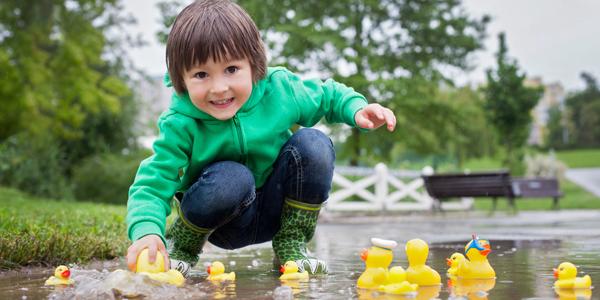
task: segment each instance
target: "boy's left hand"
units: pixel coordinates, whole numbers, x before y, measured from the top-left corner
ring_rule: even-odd
[[[394,130],[396,125],[396,118],[391,110],[380,105],[381,104],[372,103],[360,110],[355,114],[355,121],[357,125],[362,128],[371,129],[375,129],[387,123],[387,128],[390,132]]]

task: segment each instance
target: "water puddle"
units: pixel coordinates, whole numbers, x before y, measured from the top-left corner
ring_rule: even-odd
[[[228,251],[209,247],[201,259],[203,265],[196,267],[192,278],[181,288],[157,284],[143,276],[112,271],[125,268],[124,262],[118,260],[83,266],[72,266],[72,277],[76,283],[73,287],[61,288],[43,286],[45,279],[52,274],[53,268],[30,269],[26,272],[13,272],[0,275],[0,299],[197,299],[201,298],[222,299],[405,299],[398,296],[393,296],[370,291],[357,290],[356,281],[365,268],[359,254],[362,249],[370,246],[369,237],[378,237],[397,240],[401,245],[394,250],[394,265],[408,266],[403,244],[408,240],[417,237],[427,240],[430,244],[428,264],[442,275],[442,287],[422,288],[414,299],[524,299],[528,298],[559,299],[577,299],[577,295],[557,295],[552,288],[554,280],[552,271],[561,261],[572,261],[598,285],[600,275],[600,229],[590,230],[589,226],[578,235],[571,224],[554,227],[554,234],[547,224],[511,225],[502,220],[502,227],[488,223],[463,222],[448,221],[442,222],[391,222],[383,224],[324,224],[318,227],[317,234],[311,247],[318,256],[328,261],[332,272],[326,276],[314,276],[308,282],[285,283],[280,282],[272,264],[272,253],[269,243],[258,245],[235,251]],[[491,241],[492,251],[489,257],[498,277],[492,282],[476,282],[467,284],[473,289],[453,290],[445,274],[447,268],[445,259],[455,252],[462,252],[472,232],[477,232],[480,237]],[[235,271],[238,279],[233,283],[215,284],[206,280],[205,266],[213,260],[219,260],[225,263],[227,271]],[[589,299],[588,295],[578,296],[583,299]]]

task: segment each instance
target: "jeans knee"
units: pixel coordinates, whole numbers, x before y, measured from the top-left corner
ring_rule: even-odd
[[[198,226],[208,228],[214,228],[223,222],[239,212],[239,210],[248,205],[254,200],[255,186],[253,175],[249,169],[243,165],[235,162],[225,161],[211,164],[203,170],[196,183],[189,188],[184,195],[181,205],[182,212],[187,219]]]
[[[335,159],[335,153],[331,139],[321,131],[311,128],[303,128],[296,132],[290,139],[290,144],[295,147],[301,157],[303,164],[312,168],[319,169],[325,173],[332,172]]]

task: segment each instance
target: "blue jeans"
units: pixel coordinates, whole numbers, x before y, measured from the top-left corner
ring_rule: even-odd
[[[273,171],[261,188],[256,189],[252,173],[245,165],[231,161],[224,161],[212,163],[205,168],[198,179],[185,193],[181,202],[181,208],[184,218],[201,228],[214,229],[208,240],[213,244],[224,249],[237,249],[248,245],[270,241],[280,228],[282,208],[286,198],[310,204],[321,204],[327,199],[331,187],[335,157],[335,153],[331,140],[320,131],[308,127],[298,131],[284,144],[273,166]]]

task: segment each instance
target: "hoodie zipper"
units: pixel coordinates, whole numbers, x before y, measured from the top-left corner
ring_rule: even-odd
[[[241,162],[242,164],[246,164],[247,156],[244,137],[243,132],[241,127],[241,123],[237,115],[233,116],[233,121],[236,128],[238,139],[239,144],[240,146],[241,158]]]

